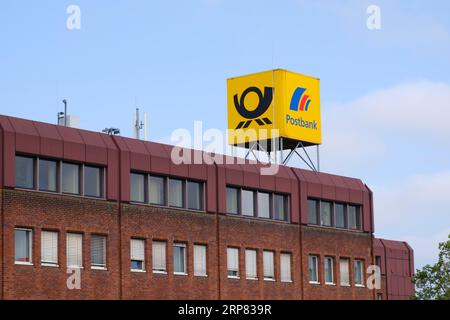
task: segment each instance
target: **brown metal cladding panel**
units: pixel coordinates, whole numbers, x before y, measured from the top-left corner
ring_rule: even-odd
[[[16,152],[20,152],[32,154],[34,155],[38,155],[40,150],[39,149],[40,144],[39,137],[38,133],[35,128],[32,121],[21,119],[9,117],[9,120],[15,132],[16,140]]]
[[[55,125],[45,123],[37,122],[33,122],[34,125],[40,137],[40,150],[39,155],[56,158],[62,159],[64,152],[63,141],[59,134],[58,130],[57,130]]]
[[[415,272],[414,267],[414,252],[411,246],[406,242],[404,242],[405,245],[408,249],[408,258],[409,264],[410,276],[413,276]]]
[[[101,137],[101,133],[92,132],[83,130],[80,130],[80,134],[85,143],[86,153],[86,163],[94,164],[107,165],[108,156],[106,147]]]
[[[260,175],[259,170],[256,166],[247,164],[245,165],[241,165],[243,169],[243,186],[246,187],[259,189],[260,187]]]
[[[206,209],[208,212],[215,213],[217,212],[218,198],[218,193],[225,193],[225,187],[221,189],[217,190],[217,183],[216,170],[215,165],[203,165],[207,172],[206,191]]]
[[[155,143],[149,142],[145,142],[145,146],[148,152],[151,156],[150,164],[151,163],[150,169],[152,173],[158,173],[164,175],[170,175],[170,164],[168,160],[171,157],[167,153],[162,144]]]
[[[226,184],[228,185],[232,185],[243,186],[244,184],[244,179],[242,170],[240,166],[241,165],[224,165],[223,167],[225,170],[225,174]]]
[[[113,138],[119,151],[120,167],[120,183],[119,187],[120,193],[120,201],[129,202],[130,200],[130,174],[131,170],[130,161],[130,153],[127,145],[124,141],[124,138],[116,136],[113,136]]]
[[[216,165],[217,177],[216,175],[217,183],[217,211],[220,213],[225,214],[226,212],[226,192],[227,178],[227,174],[228,170],[222,165]]]
[[[307,196],[309,197],[322,198],[322,185],[318,177],[317,176],[318,174],[314,172],[305,170],[298,170],[300,171],[303,178],[307,183]]]
[[[118,200],[119,196],[119,151],[116,147],[112,138],[112,137],[105,135],[101,135],[102,141],[103,139],[104,144],[107,148],[107,164],[106,175],[107,173],[106,180],[106,196],[108,200]]]
[[[134,139],[123,139],[123,141],[126,145],[129,151],[129,155],[131,170],[134,170],[146,172],[150,172],[150,156],[145,146],[143,141],[138,140]]]
[[[3,188],[3,169],[4,171],[3,162],[3,131],[1,125],[0,127],[0,188]]]
[[[260,188],[264,190],[279,191],[281,191],[276,189],[276,179],[280,176],[280,172],[278,172],[278,175],[260,175],[259,184],[260,184]],[[257,165],[258,170],[260,170],[264,167],[261,165]],[[280,182],[277,181],[278,185]],[[281,188],[283,185],[282,183]]]
[[[349,191],[342,177],[334,175],[329,175],[332,180],[335,186],[335,199],[336,201],[345,202],[349,202]]]
[[[277,175],[273,176],[275,177],[275,191],[285,193],[291,193],[292,191],[292,182],[297,182],[297,180],[295,176],[296,175],[292,173],[291,169],[283,166],[280,166],[279,170]]]
[[[299,194],[298,181],[296,180],[292,180],[291,178],[291,183],[290,204],[291,222],[296,224],[300,223],[300,219],[299,200]]]
[[[208,167],[212,166],[213,168],[213,165],[199,164],[193,164],[188,167],[188,177],[192,179],[201,180],[205,181],[206,180],[208,179]]]
[[[3,130],[3,185],[6,187],[15,187],[15,134],[11,124],[8,120],[8,118],[0,115],[0,125]]]
[[[371,212],[371,208],[370,195],[368,191],[365,191],[363,195],[363,230],[367,232],[371,232],[371,221],[372,221],[371,217],[372,213]]]
[[[380,240],[375,238],[373,241],[374,256],[380,256],[381,258],[381,271],[382,275],[385,275],[386,273],[385,262],[386,262],[384,246]]]
[[[71,128],[60,126],[56,126],[57,129],[63,141],[63,145],[64,149],[63,154],[63,158],[66,160],[85,162],[85,144],[79,132],[79,130]]]
[[[331,200],[335,200],[336,196],[335,187],[334,183],[329,174],[319,174],[318,177],[322,184],[322,198]]]

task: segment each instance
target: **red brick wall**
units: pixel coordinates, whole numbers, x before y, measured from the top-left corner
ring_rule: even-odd
[[[303,285],[304,299],[373,299],[374,295],[373,291],[366,288],[359,288],[354,286],[353,279],[354,278],[353,265],[354,259],[364,259],[364,270],[368,266],[372,264],[371,241],[371,235],[366,233],[362,233],[320,228],[305,226],[301,226],[302,234],[302,255]],[[308,258],[310,254],[319,256],[319,285],[309,283],[308,264]],[[341,257],[350,259],[350,287],[344,287],[340,286],[339,261]],[[334,278],[335,286],[329,285],[325,285],[324,273],[324,269],[323,265],[325,256],[329,256],[334,257]]]
[[[119,299],[119,279],[118,249],[119,244],[117,204],[110,202],[23,191],[4,190],[3,204],[4,210],[4,224],[3,229],[5,242],[4,263],[4,299]],[[66,232],[74,232],[83,233],[83,262],[84,268],[81,274],[81,290],[68,290],[66,283],[68,276],[66,272]],[[25,227],[33,230],[33,266],[14,265],[14,227]],[[59,231],[58,246],[59,268],[41,266],[40,262],[41,248],[41,233],[42,229]],[[90,270],[89,250],[91,233],[103,234],[108,236],[107,257],[107,271]]]

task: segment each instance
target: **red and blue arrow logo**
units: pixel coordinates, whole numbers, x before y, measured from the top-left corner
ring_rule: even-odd
[[[290,110],[297,111],[308,111],[308,108],[311,102],[311,99],[309,99],[309,95],[305,94],[306,88],[304,88],[298,87],[294,92],[291,101],[290,106]]]

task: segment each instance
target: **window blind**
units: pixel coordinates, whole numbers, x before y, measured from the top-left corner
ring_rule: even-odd
[[[239,252],[237,248],[228,248],[227,251],[227,262],[228,270],[234,271],[238,271],[239,269],[239,260],[238,256]]]
[[[144,261],[145,259],[145,242],[144,240],[136,239],[131,239],[131,246],[130,244],[131,250],[131,260]]]
[[[160,271],[165,271],[166,269],[166,243],[161,241],[154,241],[153,243],[152,250],[153,270]]]
[[[283,253],[280,255],[281,271],[281,281],[283,281],[288,282],[292,280],[291,277],[291,254],[287,253]]]
[[[201,276],[203,276],[207,274],[206,267],[206,245],[194,245],[194,275]]]
[[[92,235],[91,238],[91,266],[105,267],[106,265],[106,238],[105,236],[97,235]]]
[[[257,278],[257,251],[255,250],[246,250],[245,254],[246,270],[246,277],[249,278]]]
[[[347,259],[341,259],[340,262],[340,284],[343,285],[350,285],[349,268],[349,260]]]
[[[267,278],[274,278],[274,253],[270,251],[264,251],[263,256],[263,261],[264,277]]]
[[[82,267],[83,263],[82,262],[82,234],[68,233],[67,236],[67,266],[70,267]]]
[[[42,231],[41,236],[41,263],[57,264],[58,262],[58,233],[56,232],[46,231]]]

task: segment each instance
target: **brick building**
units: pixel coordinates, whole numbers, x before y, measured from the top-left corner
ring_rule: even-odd
[[[411,279],[413,272],[413,250],[404,242],[373,238],[374,221],[372,191],[358,179],[282,166],[276,176],[259,175],[260,164],[230,164],[176,165],[171,162],[171,146],[4,116],[0,116],[0,242],[0,299],[408,299],[414,291]],[[381,290],[372,290],[367,287],[367,268],[370,264],[381,267]],[[77,268],[81,272],[81,289],[68,289],[67,280]],[[193,156],[204,156],[200,151],[183,150]]]

